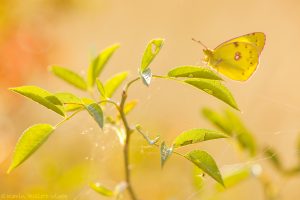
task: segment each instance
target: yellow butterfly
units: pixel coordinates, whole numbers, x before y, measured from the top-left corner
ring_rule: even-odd
[[[216,47],[214,50],[209,49],[199,41],[196,41],[202,44],[206,48],[203,51],[205,56],[203,61],[208,65],[224,75],[234,80],[242,81],[246,81],[253,74],[256,69],[259,62],[259,57],[264,47],[266,37],[264,33],[260,32],[256,32],[238,37],[225,42]]]

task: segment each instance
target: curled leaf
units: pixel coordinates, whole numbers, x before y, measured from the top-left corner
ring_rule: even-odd
[[[94,103],[89,104],[85,105],[85,107],[89,114],[90,114],[100,127],[101,128],[103,128],[104,122],[103,112],[101,108],[98,104]]]
[[[151,82],[152,78],[152,73],[150,68],[148,68],[142,72],[140,72],[140,75],[143,82],[146,86],[149,86]]]
[[[162,168],[169,157],[170,157],[173,152],[173,148],[172,147],[170,148],[164,143],[166,142],[162,142],[160,148],[161,162],[161,166]]]

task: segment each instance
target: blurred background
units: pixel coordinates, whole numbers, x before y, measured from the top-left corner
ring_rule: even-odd
[[[172,68],[182,65],[201,65],[202,47],[191,40],[192,36],[212,48],[231,38],[256,31],[264,32],[267,37],[266,45],[262,53],[259,66],[253,77],[242,83],[225,78],[227,87],[231,90],[241,110],[238,114],[252,132],[261,146],[273,146],[277,151],[287,168],[296,165],[299,154],[295,148],[300,126],[300,105],[299,80],[300,66],[297,62],[300,46],[300,2],[295,0],[253,0],[249,1],[233,0],[222,1],[186,0],[149,1],[93,0],[88,1],[72,0],[29,0],[25,2],[20,0],[1,0],[0,7],[0,177],[0,194],[57,194],[57,199],[107,199],[97,194],[88,187],[89,182],[100,182],[111,188],[124,180],[122,149],[115,134],[109,129],[100,130],[87,113],[82,113],[58,129],[34,155],[9,175],[5,173],[11,160],[13,148],[22,132],[28,127],[37,123],[46,123],[55,124],[62,119],[53,113],[26,99],[7,90],[7,88],[23,85],[37,85],[53,92],[69,91],[80,96],[85,95],[51,75],[48,70],[49,65],[56,64],[67,67],[85,76],[90,58],[104,48],[118,41],[122,46],[115,54],[102,74],[100,79],[105,80],[116,72],[128,70],[130,74],[129,80],[136,77],[142,54],[148,41],[157,37],[165,38],[165,44],[161,52],[152,64],[153,74],[165,75]],[[199,114],[202,107],[210,107],[220,111],[227,107],[224,103],[191,87],[164,80],[154,80],[149,88],[140,83],[135,84],[130,90],[129,99],[139,99],[139,104],[129,116],[130,124],[141,123],[154,137],[158,134],[169,144],[182,131],[193,128],[214,128]],[[137,193],[143,200],[163,199],[178,200],[209,199],[200,196],[203,191],[197,190],[193,184],[193,165],[174,155],[167,163],[163,170],[160,169],[159,150],[149,147],[139,135],[135,133],[131,150],[132,158],[132,180]],[[288,178],[280,176],[268,162],[269,158],[262,155],[256,157],[251,160],[227,140],[217,140],[203,143],[194,147],[207,150],[214,156],[222,172],[229,168],[255,163],[262,165],[264,170],[280,190],[280,199],[290,200],[299,198],[300,175]],[[251,199],[264,200],[264,192],[260,182],[250,179],[217,195],[213,199]],[[215,183],[207,175],[205,181]],[[116,94],[114,99],[118,99],[120,94]]]

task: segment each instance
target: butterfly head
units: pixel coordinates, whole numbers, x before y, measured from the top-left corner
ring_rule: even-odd
[[[213,56],[213,51],[209,49],[205,48],[207,49],[203,49],[204,55],[204,59],[202,60],[206,63],[208,63],[210,61]]]

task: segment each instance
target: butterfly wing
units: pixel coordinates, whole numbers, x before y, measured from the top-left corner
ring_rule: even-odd
[[[266,38],[265,34],[262,32],[254,32],[245,35],[234,38],[225,42],[221,44],[217,47],[215,49],[222,47],[224,45],[236,42],[240,42],[249,43],[256,47],[257,49],[258,54],[260,55],[264,47]]]
[[[253,73],[256,69],[259,62],[259,52],[256,46],[252,45],[251,43],[243,42],[235,42],[225,43],[221,45],[214,50],[212,55],[207,64],[216,69],[217,71],[234,80],[243,81],[247,80]]]

